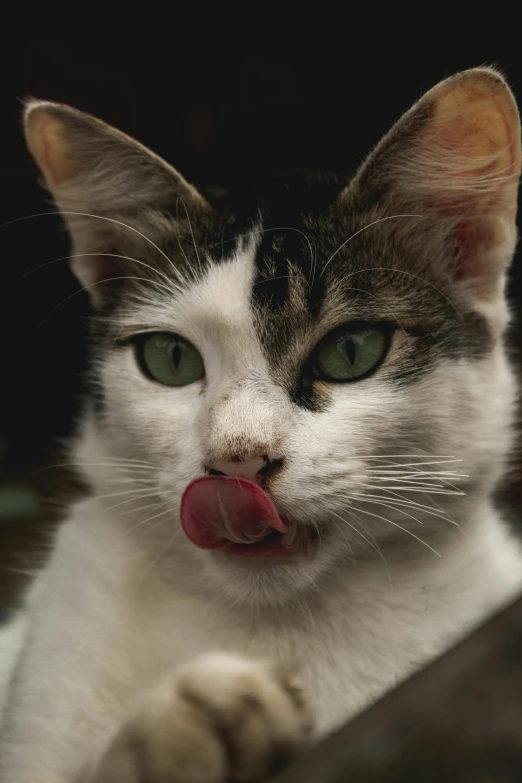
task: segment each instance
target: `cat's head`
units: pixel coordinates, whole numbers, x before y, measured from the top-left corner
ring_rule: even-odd
[[[245,597],[283,599],[318,583],[319,578],[351,567],[352,559],[373,556],[389,543],[437,548],[437,539],[452,535],[496,482],[509,446],[514,389],[501,340],[508,316],[504,295],[505,273],[514,253],[517,187],[520,170],[520,127],[515,101],[503,78],[489,68],[464,72],[436,86],[404,115],[349,182],[335,184],[298,176],[277,179],[263,190],[257,203],[213,204],[159,158],[133,140],[93,118],[66,106],[31,101],[26,114],[28,144],[73,238],[72,268],[92,296],[92,398],[78,451],[85,471],[117,523],[156,547],[157,557],[193,563],[204,589],[221,589],[235,600]],[[240,554],[194,546],[180,530],[179,506],[188,484],[208,474],[242,477],[238,482],[203,482],[195,504],[206,498],[212,527],[230,516],[247,529],[265,495],[252,488],[258,484],[268,496],[267,514],[282,523],[267,545],[276,550],[297,532],[289,556],[260,555],[250,546]],[[231,497],[207,494],[226,484]],[[204,544],[196,523],[191,540]],[[233,512],[246,493],[246,511]]]

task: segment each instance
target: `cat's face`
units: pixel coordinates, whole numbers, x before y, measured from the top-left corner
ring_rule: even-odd
[[[75,238],[75,272],[95,293],[97,316],[93,320],[93,401],[80,448],[85,470],[106,502],[129,533],[157,543],[158,556],[193,561],[205,586],[234,598],[282,600],[361,558],[401,542],[436,550],[439,536],[453,534],[476,498],[491,489],[508,446],[513,384],[500,339],[507,317],[503,294],[504,271],[514,251],[516,188],[520,164],[518,119],[508,87],[491,71],[473,71],[437,86],[398,124],[348,186],[304,182],[297,176],[269,186],[259,204],[240,218],[232,206],[212,207],[173,170],[131,141],[95,121],[63,107],[38,105],[29,113],[29,142]],[[180,528],[179,508],[185,491],[197,477],[221,473],[250,480],[268,494],[288,534],[271,533],[270,544],[205,549],[198,529],[189,541]]]

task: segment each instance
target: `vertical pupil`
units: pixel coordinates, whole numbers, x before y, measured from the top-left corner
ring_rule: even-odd
[[[177,343],[173,346],[172,353],[172,357],[173,363],[176,369],[180,368],[179,367],[180,362],[181,358],[181,349],[180,345]]]
[[[354,341],[350,338],[345,338],[345,349],[347,357],[351,364],[353,365],[355,361],[356,351],[356,347]]]

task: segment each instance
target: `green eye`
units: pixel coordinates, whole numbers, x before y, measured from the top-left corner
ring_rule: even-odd
[[[191,384],[204,377],[205,371],[202,357],[195,347],[186,340],[178,335],[166,333],[153,333],[145,336],[138,347],[140,362],[145,373],[160,383],[170,386],[183,386]]]
[[[345,329],[341,331],[337,330],[326,336],[321,342],[316,350],[315,357],[315,369],[317,374],[330,381],[349,381],[362,377],[375,368],[385,354],[387,347],[387,338],[385,332],[379,329],[371,327],[363,328]]]

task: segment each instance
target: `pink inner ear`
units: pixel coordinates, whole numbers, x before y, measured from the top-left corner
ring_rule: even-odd
[[[454,281],[473,281],[478,293],[482,292],[486,294],[493,280],[497,278],[499,273],[510,260],[514,250],[514,239],[515,231],[511,223],[493,211],[490,215],[479,215],[475,217],[463,218],[457,225],[455,233],[455,252],[452,270]]]
[[[37,108],[30,116],[28,124],[28,138],[30,147],[38,163],[50,185],[56,187],[68,182],[79,174],[81,167],[79,162],[74,160],[69,156],[63,135],[61,122]]]
[[[420,213],[424,204],[453,245],[451,272],[453,279],[472,282],[477,291],[486,294],[507,264],[514,249],[517,184],[520,168],[520,145],[519,122],[516,107],[507,87],[498,76],[486,71],[475,71],[441,84],[429,93],[431,113],[409,165],[411,194],[415,199]]]
[[[72,256],[72,269],[85,288],[86,287],[92,286],[94,293],[96,290],[96,284],[100,284],[97,288],[101,288],[104,281],[120,278],[125,275],[125,269],[123,265],[123,259],[119,258],[116,250],[112,248],[107,247],[107,249],[100,250],[99,254],[95,253],[87,255]]]
[[[121,276],[123,271],[118,258],[112,258],[107,255],[100,255],[92,258],[92,260],[96,269],[98,281],[109,280]]]
[[[509,188],[509,183],[501,182],[501,184],[490,188],[488,193],[470,191],[457,197],[431,199],[431,206],[440,216],[456,222],[452,235],[454,246],[453,263],[451,269],[452,276],[455,281],[475,280],[483,282],[485,290],[498,269],[502,269],[506,260],[505,248],[508,238],[509,213],[506,203],[505,188]],[[477,169],[478,176],[484,175],[486,169]]]
[[[456,262],[453,275],[455,280],[463,280],[473,277],[480,277],[487,272],[488,265],[481,260],[481,253],[486,251],[493,245],[493,234],[491,221],[474,220],[463,220],[458,226],[456,233]]]

